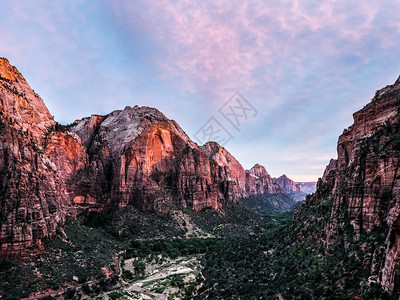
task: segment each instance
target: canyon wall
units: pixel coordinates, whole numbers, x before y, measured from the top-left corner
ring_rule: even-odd
[[[383,265],[377,271],[375,265],[371,263],[371,274],[370,281],[379,283],[387,291],[391,293],[399,292],[400,278],[400,176],[399,168],[400,157],[400,77],[395,83],[377,91],[374,98],[365,107],[354,114],[354,124],[344,131],[339,138],[337,147],[338,159],[330,162],[324,174],[323,178],[318,181],[316,194],[307,198],[306,202],[296,213],[295,219],[300,220],[302,213],[309,206],[315,206],[324,201],[333,201],[328,223],[325,228],[325,238],[324,242],[327,249],[336,245],[340,245],[346,249],[349,244],[358,242],[361,234],[377,230],[386,234],[386,247]],[[379,251],[373,252],[374,259]]]
[[[43,249],[43,240],[55,235],[65,220],[66,215],[73,212],[69,212],[69,204],[72,199],[72,192],[69,188],[67,183],[79,170],[84,168],[87,162],[87,155],[79,137],[72,133],[58,131],[59,127],[52,117],[41,99],[29,86],[21,74],[4,59],[0,59],[0,209],[0,256],[15,257],[27,257]]]

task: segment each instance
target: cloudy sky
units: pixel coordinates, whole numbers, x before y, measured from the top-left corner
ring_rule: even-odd
[[[336,141],[342,130],[352,124],[352,113],[370,101],[376,90],[394,82],[400,74],[400,4],[397,0],[345,1],[325,0],[247,1],[226,0],[206,1],[155,0],[141,1],[0,1],[0,56],[6,57],[20,70],[32,87],[43,99],[57,120],[65,124],[94,113],[105,114],[128,105],[144,105],[158,108],[171,119],[175,119],[190,137],[195,138],[196,134],[214,122],[214,130],[221,125],[231,138],[224,146],[248,169],[257,162],[263,164],[274,177],[284,173],[296,181],[310,181],[318,178],[331,157],[336,157]],[[247,100],[241,102],[245,110],[233,111],[239,107],[230,97],[237,91]],[[230,117],[221,113],[223,107],[233,108]],[[236,115],[236,119],[235,127],[229,120]]]

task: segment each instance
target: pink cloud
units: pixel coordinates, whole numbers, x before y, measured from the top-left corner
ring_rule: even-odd
[[[157,0],[140,7],[140,12],[136,3],[126,2],[121,6],[115,6],[115,11],[123,25],[132,28],[139,25],[159,41],[165,49],[166,55],[154,60],[165,71],[164,75],[169,77],[174,76],[181,78],[180,86],[190,92],[212,91],[218,98],[230,91],[238,89],[245,90],[260,84],[274,85],[274,79],[267,75],[253,74],[260,68],[266,69],[278,59],[286,59],[289,64],[301,60],[299,56],[308,54],[296,52],[302,43],[313,43],[307,40],[314,34],[320,39],[315,47],[320,47],[329,55],[335,55],[338,50],[329,37],[323,36],[325,30],[336,35],[336,39],[340,38],[353,45],[371,30],[373,21],[379,8],[379,3],[356,3],[357,12],[349,5],[336,1],[313,2],[296,0],[286,1],[282,3],[269,2],[226,1],[202,2]],[[142,24],[128,16],[139,14],[146,22]],[[357,24],[351,24],[351,17],[358,19]],[[279,70],[274,70],[278,75],[279,81]]]

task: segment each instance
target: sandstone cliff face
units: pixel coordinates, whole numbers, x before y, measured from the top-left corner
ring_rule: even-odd
[[[226,181],[228,181],[232,187],[232,192],[234,197],[245,197],[264,194],[283,193],[282,187],[275,183],[264,167],[258,164],[257,164],[250,170],[245,170],[242,166],[225,148],[214,142],[209,142],[200,148],[211,159],[217,162]]]
[[[281,186],[286,193],[303,193],[303,192],[300,186],[296,185],[296,183],[290,179],[289,179],[285,174],[277,178],[273,178],[273,181]]]
[[[304,201],[305,197],[308,194],[302,190],[302,186],[303,186],[309,191],[313,190],[311,184],[309,183],[301,183],[303,184],[295,183],[293,180],[289,179],[285,174],[277,178],[273,178],[273,181],[281,186],[286,194],[290,195],[295,201],[299,202]]]
[[[283,192],[282,188],[274,183],[264,167],[257,166],[247,173],[237,160],[225,149],[213,141],[201,147],[191,141],[176,122],[169,120],[157,110],[150,107],[126,107],[123,111],[116,111],[107,116],[93,116],[75,122],[69,129],[79,135],[86,146],[89,157],[89,166],[79,182],[84,182],[87,177],[97,178],[97,185],[91,186],[85,193],[91,197],[101,194],[103,198],[97,201],[115,208],[132,204],[141,209],[166,212],[172,209],[182,207],[200,210],[207,207],[220,209],[225,202],[235,202],[238,198],[258,194]]]
[[[400,100],[400,83],[382,89],[371,102],[361,110],[354,114],[354,124],[344,131],[339,138],[338,145],[337,176],[335,184],[335,192],[334,207],[331,218],[332,219],[328,239],[333,236],[343,219],[349,219],[357,235],[363,230],[371,230],[374,225],[379,226],[385,223],[390,208],[397,201],[393,197],[393,189],[396,185],[399,160],[397,138],[397,132],[399,120],[398,115]]]
[[[250,178],[248,179],[251,185],[252,183],[251,178],[253,178],[255,183],[255,194],[274,193],[284,193],[284,190],[279,184],[275,183],[271,176],[269,175],[264,166],[257,164],[256,164],[248,171],[247,172]]]
[[[329,163],[326,167],[323,174],[322,179],[323,182],[325,182],[329,176],[330,173],[334,171],[335,172],[336,172],[337,166],[337,160],[335,159],[331,159]]]
[[[70,129],[81,137],[86,146],[89,157],[89,168],[90,177],[98,178],[96,185],[89,187],[87,193],[95,198],[102,191],[103,198],[98,201],[115,208],[132,204],[141,209],[166,212],[173,208],[186,207],[197,210],[209,207],[216,209],[220,208],[223,201],[235,201],[234,195],[231,191],[227,177],[219,168],[216,162],[212,160],[193,143],[176,122],[169,120],[156,109],[135,106],[126,108],[121,111],[116,111],[107,116],[94,116],[77,121]],[[87,174],[82,175],[87,178]]]
[[[57,125],[39,96],[33,92],[21,74],[5,59],[0,59],[0,208],[0,256],[15,257],[26,257],[38,250],[44,249],[42,243],[44,239],[54,236],[60,227],[64,223],[71,197],[66,181],[74,176],[74,174],[86,164],[87,157],[79,138],[71,133],[56,132]]]
[[[324,174],[323,179],[318,182],[317,190],[314,196],[309,197],[297,213],[297,217],[306,206],[315,204],[326,199],[332,199],[333,203],[328,225],[326,227],[326,244],[327,248],[339,243],[346,248],[349,243],[356,243],[362,232],[369,232],[374,228],[387,231],[387,247],[383,270],[371,270],[371,274],[375,274],[373,280],[381,283],[385,290],[391,293],[399,291],[400,277],[400,235],[399,231],[400,209],[400,175],[399,171],[400,155],[400,121],[399,117],[400,99],[400,77],[394,85],[390,85],[377,92],[371,102],[362,109],[354,114],[354,124],[344,131],[339,138],[337,150],[339,160],[330,162]]]
[[[204,145],[200,147],[201,151],[205,153],[209,158],[217,163],[220,169],[221,175],[224,176],[227,181],[230,182],[232,189],[233,196],[238,197],[245,197],[254,192],[254,188],[251,192],[251,188],[248,183],[247,180],[246,172],[240,163],[224,148],[215,142],[209,142]]]

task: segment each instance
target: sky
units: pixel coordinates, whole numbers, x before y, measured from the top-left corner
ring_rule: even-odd
[[[200,144],[208,138],[218,140],[249,170],[256,162],[264,165],[270,174],[276,177],[284,174],[296,181],[317,181],[331,158],[336,158],[337,137],[352,123],[352,114],[370,101],[376,90],[394,82],[400,74],[400,2],[396,0],[344,1],[327,0],[239,1],[234,0],[192,1],[175,0],[119,1],[73,1],[10,1],[0,0],[0,56],[8,58],[26,78],[30,85],[42,98],[57,121],[63,124],[94,114],[107,114],[114,110],[134,105],[156,107],[169,118],[176,120],[188,135]]]

